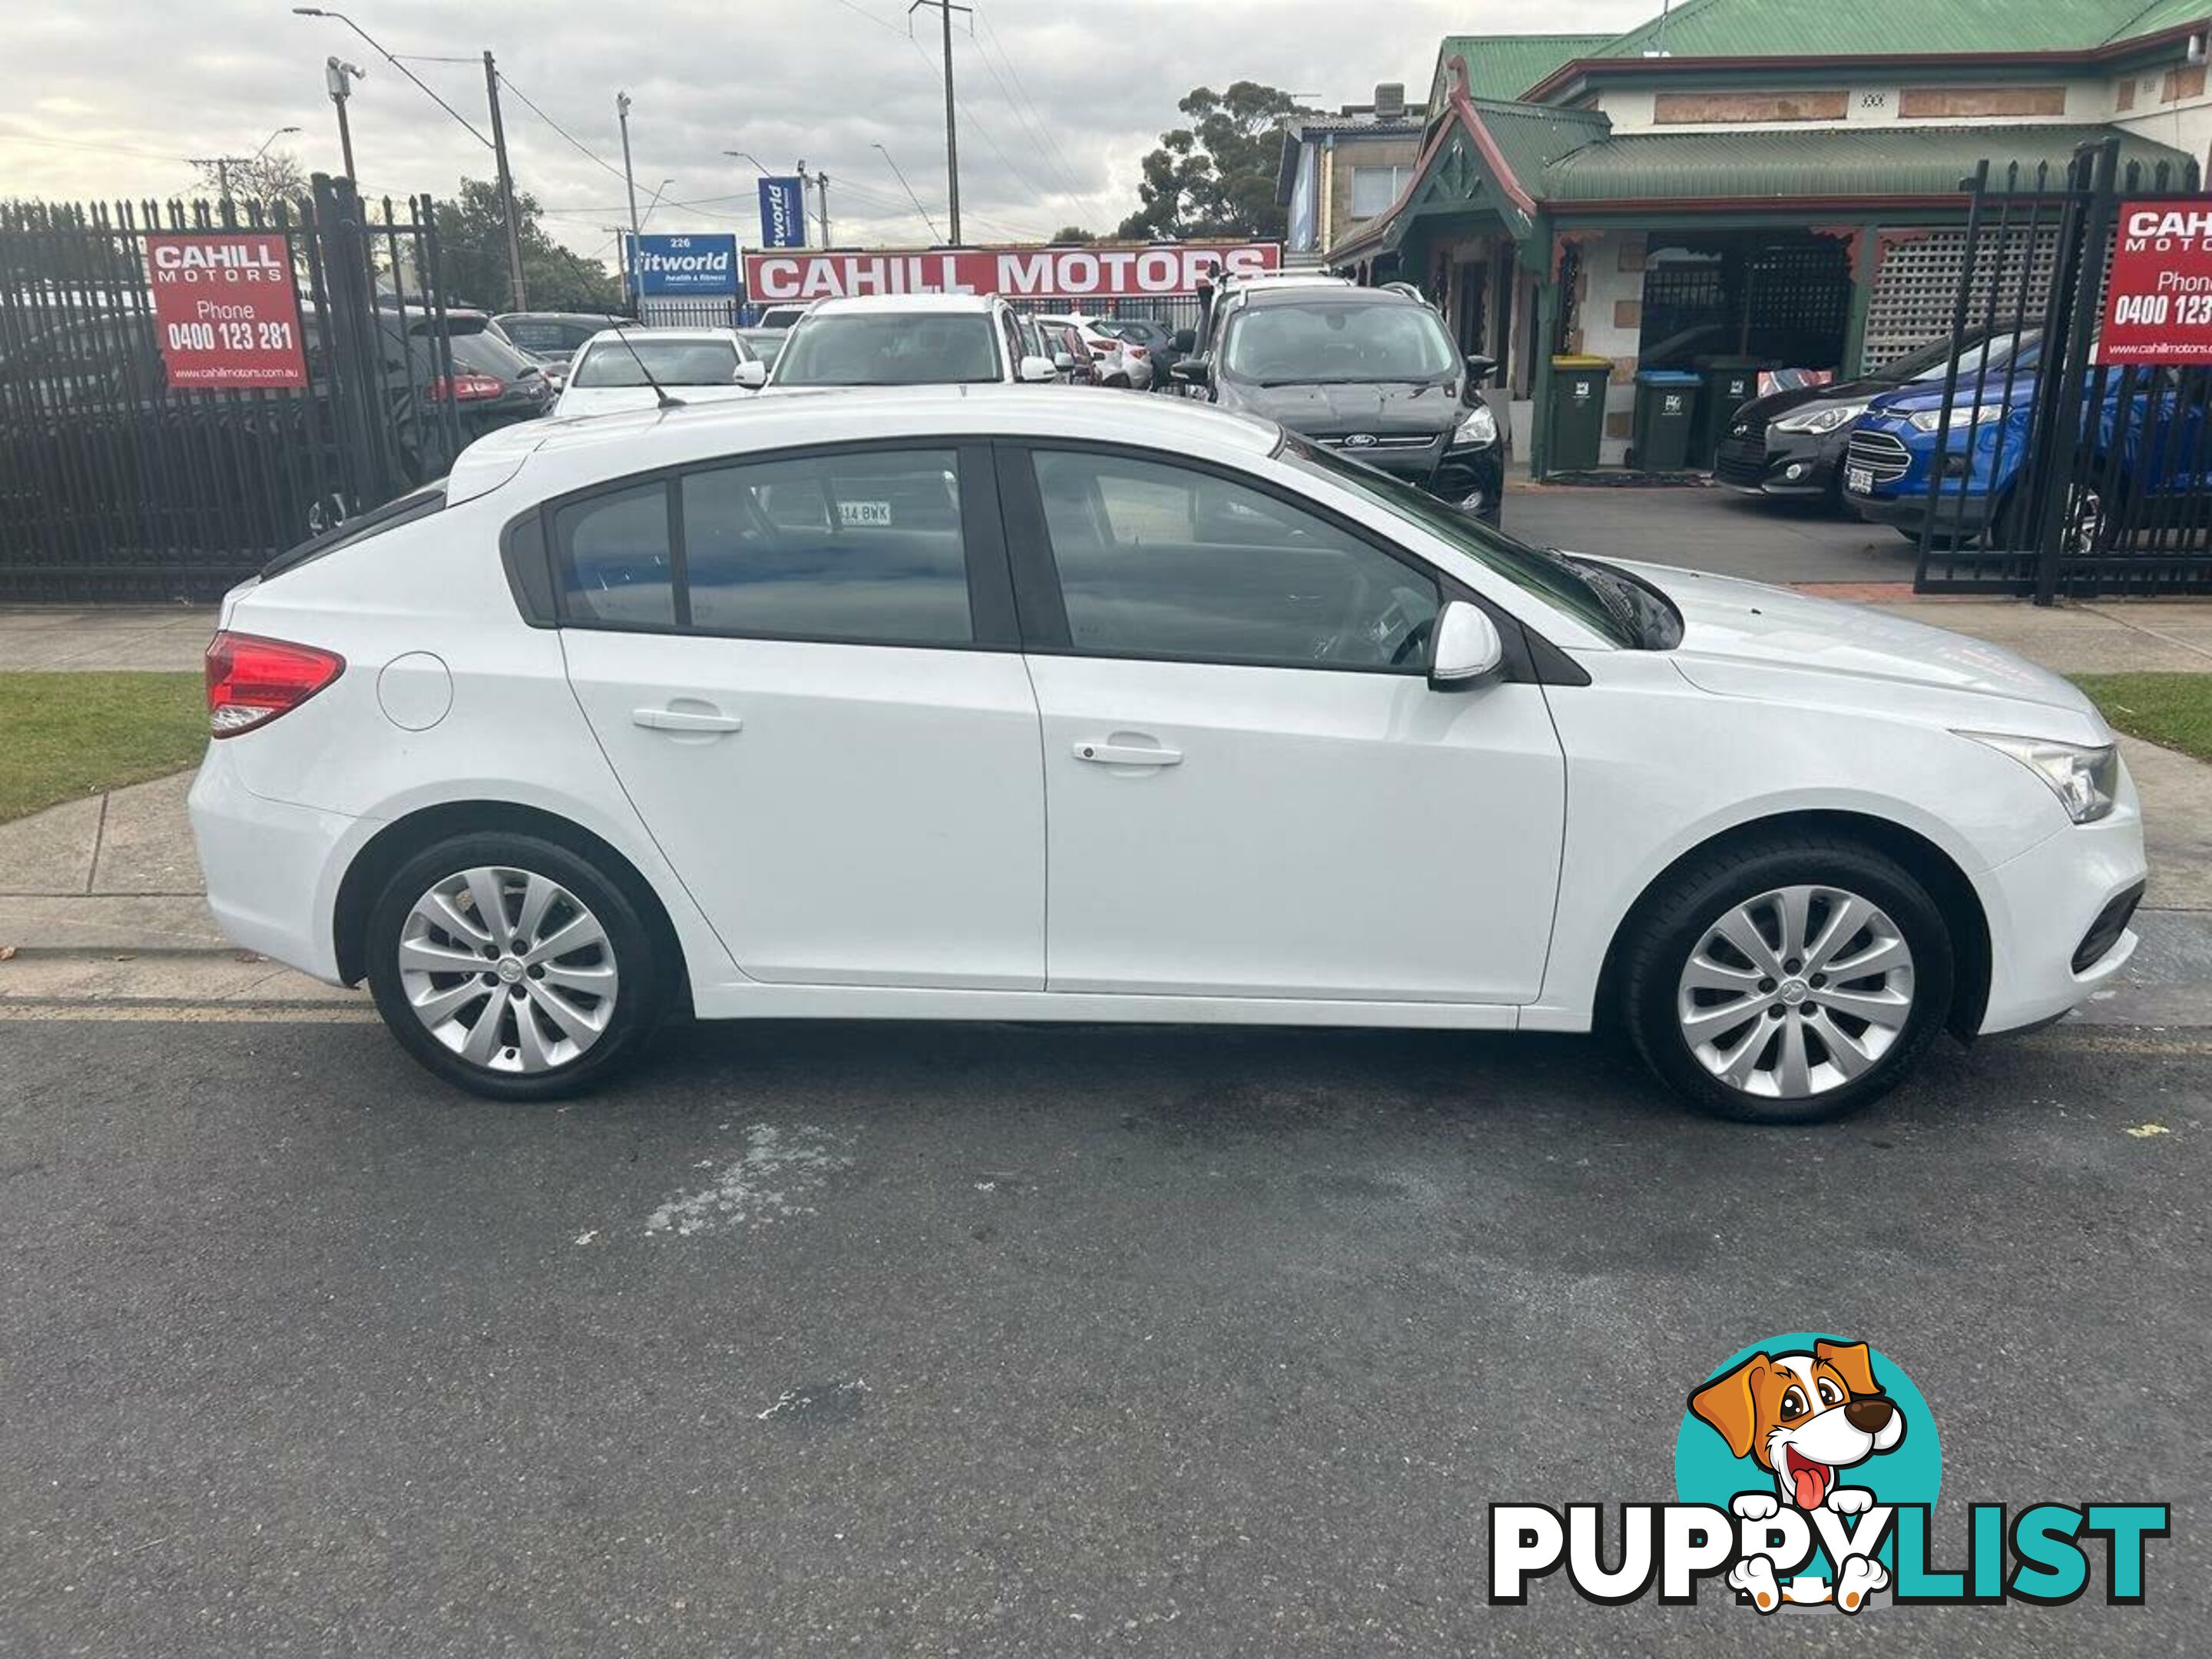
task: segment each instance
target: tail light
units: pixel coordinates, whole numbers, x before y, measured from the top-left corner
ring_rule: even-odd
[[[434,401],[469,401],[499,398],[505,391],[504,383],[495,376],[461,373],[452,377],[437,376],[430,382],[429,393]]]
[[[215,636],[204,657],[210,734],[217,739],[256,728],[296,708],[339,678],[345,665],[343,657],[314,647],[223,630]]]
[[[1122,349],[1128,356],[1140,360],[1149,358],[1149,347],[1132,343],[1125,343]]]
[[[1103,360],[1109,358],[1114,355],[1115,348],[1113,343],[1106,342],[1091,342],[1089,348],[1094,359]]]

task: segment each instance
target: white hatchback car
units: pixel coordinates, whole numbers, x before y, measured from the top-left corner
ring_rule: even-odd
[[[211,907],[237,942],[332,981],[368,981],[403,1046],[441,1076],[491,1097],[543,1099],[599,1081],[635,1054],[662,1016],[1207,1022],[1577,1031],[1618,1021],[1663,1079],[1711,1109],[1764,1121],[1807,1121],[1862,1103],[1898,1082],[1933,1039],[2027,1028],[2077,1005],[2127,961],[2145,864],[2137,800],[2105,722],[2072,685],[1992,647],[1865,611],[1720,577],[1532,551],[1404,485],[1260,422],[1180,402],[998,388],[820,395],[504,429],[468,448],[449,477],[300,548],[227,597],[208,664],[213,739],[191,803]]]
[[[816,301],[791,328],[768,381],[776,390],[1053,382],[1058,374],[1051,360],[1031,354],[1030,337],[1017,313],[994,295],[924,293],[856,296]]]
[[[551,412],[556,417],[655,409],[662,394],[684,404],[748,398],[766,380],[767,368],[751,345],[732,329],[715,327],[630,327],[606,330],[592,337],[570,360],[565,387]]]

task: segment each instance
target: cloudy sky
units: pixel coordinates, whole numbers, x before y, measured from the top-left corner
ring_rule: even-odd
[[[348,15],[394,54],[470,58],[408,65],[480,129],[485,123],[480,52],[493,50],[510,89],[504,114],[519,185],[535,193],[562,240],[580,252],[611,256],[613,228],[624,214],[615,94],[630,93],[632,149],[641,207],[664,191],[647,229],[757,232],[750,167],[720,152],[743,149],[778,171],[799,160],[830,173],[833,228],[838,243],[913,243],[931,238],[880,150],[888,149],[941,233],[945,196],[936,14],[917,14],[912,37],[899,0],[352,0]],[[1366,100],[1376,81],[1401,80],[1419,97],[1444,33],[1626,29],[1656,9],[1650,0],[975,0],[974,21],[957,17],[954,56],[960,111],[963,228],[969,240],[1036,239],[1070,222],[1105,231],[1133,208],[1139,161],[1191,86],[1257,78],[1329,106]],[[185,156],[251,153],[282,125],[303,131],[276,141],[312,169],[337,170],[335,120],[323,87],[323,60],[334,52],[368,69],[350,106],[360,178],[371,193],[451,192],[460,176],[492,176],[485,148],[337,21],[294,16],[288,0],[21,0],[9,20],[9,100],[0,106],[0,195],[82,200],[189,192],[195,179]]]

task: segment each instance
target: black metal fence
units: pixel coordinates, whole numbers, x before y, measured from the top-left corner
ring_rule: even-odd
[[[1933,444],[1861,423],[1846,460],[1879,487],[1893,479],[1920,501],[1918,591],[2032,594],[2041,604],[2060,597],[2212,592],[2212,368],[2101,364],[2096,349],[2121,203],[2154,199],[2206,209],[2196,167],[2122,166],[2118,140],[2083,148],[2063,171],[1980,168],[1966,183],[1972,204],[1953,338],[1996,335],[2011,349],[1955,356],[1937,404],[1917,413]],[[2045,288],[2017,251],[2052,239],[2057,256]]]
[[[66,599],[203,598],[219,592],[300,540],[443,471],[459,445],[433,213],[427,197],[370,210],[345,179],[316,176],[311,198],[269,208],[231,202],[0,205],[0,599]],[[146,237],[154,232],[234,230],[272,231],[285,238],[309,383],[301,390],[194,390],[168,384],[148,280]]]

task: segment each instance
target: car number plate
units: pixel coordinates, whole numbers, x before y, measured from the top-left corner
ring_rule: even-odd
[[[839,502],[840,521],[848,526],[890,526],[892,522],[891,504],[886,501],[846,501]]]
[[[1857,493],[1871,493],[1874,481],[1869,469],[1862,467],[1852,467],[1846,470],[1845,482],[1847,489]]]

